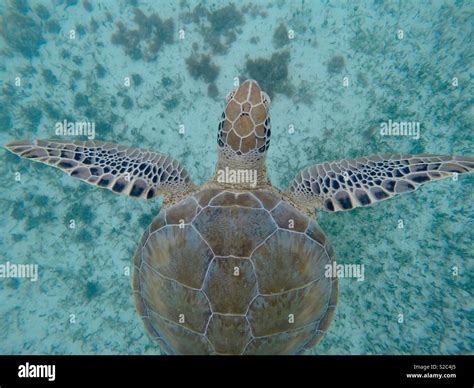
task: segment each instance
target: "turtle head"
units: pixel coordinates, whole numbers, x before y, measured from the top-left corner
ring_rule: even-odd
[[[269,110],[270,106],[270,98],[260,87],[256,81],[251,79],[245,81],[236,89],[230,92],[226,98],[226,105],[219,124],[217,140],[220,153],[233,160],[252,161],[263,159],[269,147],[270,135],[271,135],[270,126]]]

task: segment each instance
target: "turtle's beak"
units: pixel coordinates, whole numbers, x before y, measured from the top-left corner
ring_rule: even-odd
[[[248,101],[251,105],[256,105],[261,102],[261,89],[258,83],[254,79],[249,79],[242,83],[236,91],[234,97],[238,102]]]

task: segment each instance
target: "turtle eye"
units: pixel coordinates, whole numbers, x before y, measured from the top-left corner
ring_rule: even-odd
[[[227,104],[234,96],[236,92],[236,90],[233,90],[227,94],[226,99]]]
[[[271,100],[267,93],[266,93],[262,91],[261,94],[262,102],[267,110],[268,110],[271,104]]]

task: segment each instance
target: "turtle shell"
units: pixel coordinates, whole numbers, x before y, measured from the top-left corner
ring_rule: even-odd
[[[238,193],[227,190],[206,189],[160,212],[143,236],[140,246],[135,256],[133,285],[137,308],[148,330],[158,341],[165,352],[171,354],[291,354],[300,353],[318,343],[331,321],[337,301],[338,289],[337,278],[325,277],[326,265],[334,261],[334,253],[328,240],[315,221],[300,212],[274,191],[258,190]]]

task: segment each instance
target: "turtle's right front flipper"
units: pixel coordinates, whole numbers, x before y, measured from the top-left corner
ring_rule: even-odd
[[[413,191],[425,183],[474,170],[474,158],[470,157],[434,155],[375,155],[354,159],[347,159],[314,165],[302,170],[291,183],[287,193],[294,201],[311,212],[315,207],[328,211],[339,211],[350,210],[357,207],[364,207],[393,197],[399,194]]]
[[[184,192],[194,187],[186,170],[178,161],[166,155],[146,150],[128,147],[111,143],[98,141],[23,140],[9,143],[5,148],[22,157],[44,163],[63,170],[71,176],[100,187],[109,189],[116,193],[149,199],[159,195],[167,195]]]

